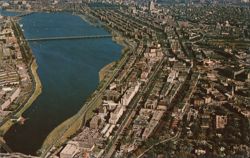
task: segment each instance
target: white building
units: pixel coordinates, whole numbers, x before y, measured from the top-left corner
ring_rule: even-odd
[[[134,86],[130,87],[125,93],[121,99],[121,103],[124,107],[125,106],[129,105],[130,102],[138,91],[140,87],[141,83],[139,82],[137,82]]]
[[[112,111],[110,116],[109,123],[112,124],[116,124],[121,116],[122,116],[124,110],[123,106],[120,105],[119,104],[113,113]]]
[[[178,71],[172,70],[167,79],[167,82],[173,83],[174,79],[176,79],[178,77],[179,73]]]
[[[151,0],[149,3],[149,11],[151,11],[155,10],[155,5],[153,1]]]
[[[111,111],[115,109],[116,108],[118,104],[111,100],[106,101],[108,100],[104,100],[103,102],[103,106],[107,107],[107,109]]]
[[[60,158],[73,158],[76,154],[80,152],[80,151],[79,147],[78,142],[73,141],[69,141],[62,151],[60,153]]]
[[[5,101],[1,106],[1,110],[4,110],[8,108],[11,104],[19,95],[21,91],[21,88],[20,87],[16,89],[14,93],[10,96],[10,98]]]

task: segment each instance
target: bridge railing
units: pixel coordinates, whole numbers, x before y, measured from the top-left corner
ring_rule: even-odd
[[[41,41],[56,40],[67,40],[80,39],[84,39],[99,38],[110,38],[113,36],[111,35],[87,35],[85,36],[73,36],[57,37],[48,37],[38,38],[34,38],[26,39],[26,41]]]
[[[21,17],[29,15],[35,13],[33,12],[25,12],[27,13],[23,13],[15,16],[16,17]]]

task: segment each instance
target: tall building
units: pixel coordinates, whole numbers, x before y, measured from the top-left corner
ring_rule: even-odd
[[[153,0],[151,0],[149,3],[149,11],[153,11],[155,9],[155,5]]]
[[[227,123],[227,116],[224,116],[216,115],[216,129],[221,129],[225,128],[225,126]]]

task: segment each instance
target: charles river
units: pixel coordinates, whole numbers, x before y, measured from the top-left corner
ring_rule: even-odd
[[[87,98],[96,88],[99,82],[98,73],[101,68],[107,64],[120,58],[122,47],[119,45],[113,42],[111,38],[103,38],[101,39],[62,40],[56,41],[51,41],[29,42],[30,46],[34,54],[38,64],[38,73],[43,86],[42,93],[27,111],[25,112],[23,116],[28,119],[24,125],[15,125],[9,130],[5,136],[8,145],[16,152],[34,155],[40,148],[47,135],[58,125],[68,118],[76,113],[82,106]],[[96,35],[104,35],[111,34],[104,29],[105,28],[96,27],[84,21],[80,17],[67,13],[35,13],[22,18],[20,22],[23,26],[24,32],[26,38],[65,36]]]

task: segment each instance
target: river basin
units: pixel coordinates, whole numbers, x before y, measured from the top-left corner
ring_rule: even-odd
[[[23,115],[27,120],[24,125],[19,125],[17,124],[11,127],[4,137],[7,143],[13,151],[27,154],[36,155],[47,135],[58,125],[68,118],[74,115],[83,105],[86,100],[97,87],[99,80],[98,73],[103,66],[120,59],[122,47],[114,42],[111,38],[100,38],[98,39],[57,40],[29,42],[31,48],[38,64],[38,73],[43,87],[41,95],[34,101],[32,105]],[[111,34],[106,30],[104,28],[96,27],[84,21],[78,16],[72,15],[71,13],[61,12],[59,13],[36,13],[23,17],[20,23],[22,26],[26,38],[60,37],[64,36],[105,35]]]

